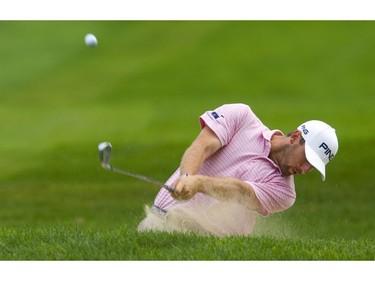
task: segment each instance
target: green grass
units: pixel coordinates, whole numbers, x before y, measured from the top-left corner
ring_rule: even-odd
[[[0,121],[0,259],[29,260],[99,260],[257,260],[374,260],[375,214],[373,205],[375,192],[372,176],[375,134],[373,130],[375,97],[374,70],[375,58],[372,54],[375,47],[374,22],[282,22],[230,21],[183,22],[109,21],[23,22],[1,21],[0,26]],[[137,234],[135,228],[143,216],[143,205],[152,203],[158,188],[143,182],[102,170],[98,162],[97,144],[105,140],[113,144],[112,164],[165,181],[177,167],[184,151],[199,132],[198,116],[205,111],[233,101],[248,103],[267,126],[289,132],[307,119],[323,119],[337,128],[340,144],[338,155],[327,167],[327,181],[323,183],[316,172],[296,178],[297,203],[286,212],[259,219],[255,229],[255,236],[246,238],[218,238],[179,234]],[[95,33],[99,41],[98,49],[87,48],[83,42],[84,34]]]
[[[361,239],[350,241],[338,238],[329,240],[313,239],[275,239],[271,237],[233,237],[223,238],[205,237],[188,234],[171,233],[167,235],[159,232],[151,233],[138,233],[134,230],[125,227],[115,228],[110,230],[82,229],[76,226],[58,225],[53,227],[33,228],[22,228],[21,233],[18,229],[10,228],[1,231],[2,241],[0,245],[3,259],[18,260],[113,260],[161,260],[165,261],[172,260],[196,260],[200,261],[219,260],[264,260],[268,261],[277,260],[362,260],[367,259],[372,261],[375,257],[375,245],[369,241]]]

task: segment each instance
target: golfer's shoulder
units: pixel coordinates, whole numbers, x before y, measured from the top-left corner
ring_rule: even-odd
[[[221,109],[223,114],[233,114],[243,116],[255,116],[255,115],[250,106],[246,104],[242,103],[234,103],[230,104],[225,104],[219,109]]]
[[[221,107],[229,110],[238,110],[242,111],[240,110],[246,111],[251,110],[250,106],[248,104],[240,103],[228,103],[230,104],[225,104]]]

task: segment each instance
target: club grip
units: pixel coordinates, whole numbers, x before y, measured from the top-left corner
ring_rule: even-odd
[[[164,188],[169,191],[173,193],[175,189],[172,187],[168,185],[163,185],[163,189]]]

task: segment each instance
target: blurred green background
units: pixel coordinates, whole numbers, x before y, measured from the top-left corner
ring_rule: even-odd
[[[375,154],[372,145],[374,141],[375,73],[375,22],[358,21],[105,21],[0,21],[0,34],[0,227],[48,226],[70,224],[93,228],[135,227],[143,216],[143,205],[152,203],[159,188],[141,181],[101,170],[96,148],[100,141],[109,141],[113,144],[112,164],[164,181],[178,166],[183,152],[199,132],[198,116],[225,103],[247,103],[270,129],[278,128],[287,133],[308,119],[322,119],[336,128],[340,143],[338,155],[327,167],[327,179],[324,183],[316,171],[296,178],[297,200],[292,209],[259,221],[255,231],[259,235],[272,235],[284,237],[313,237],[325,239],[336,237],[351,239],[375,237],[374,184],[372,176]],[[86,33],[94,33],[100,42],[97,48],[86,47],[83,39]]]

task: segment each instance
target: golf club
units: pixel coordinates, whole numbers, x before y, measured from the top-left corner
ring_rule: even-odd
[[[111,155],[112,149],[112,145],[108,142],[103,142],[98,145],[98,147],[99,159],[101,163],[102,168],[106,170],[110,170],[118,173],[133,177],[156,185],[164,188],[172,192],[174,191],[174,188],[170,186],[163,184],[163,183],[151,178],[132,172],[114,167],[113,166],[109,164],[109,162]]]

